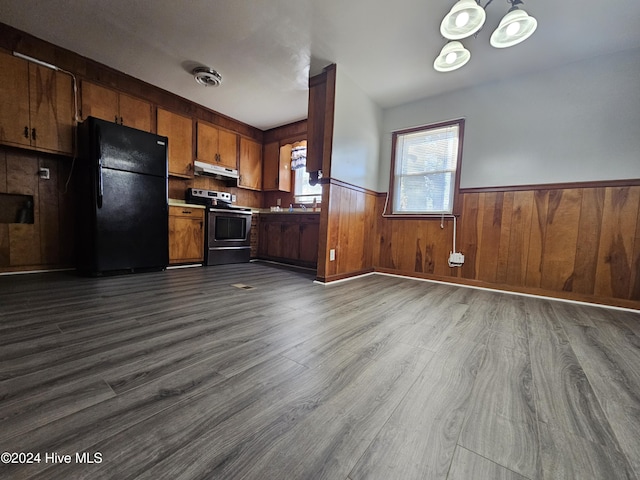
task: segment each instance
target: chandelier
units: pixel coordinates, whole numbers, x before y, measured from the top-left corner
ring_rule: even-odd
[[[440,33],[450,41],[443,48],[434,62],[434,69],[441,72],[447,72],[455,70],[463,66],[470,60],[471,54],[459,40],[466,38],[479,32],[486,20],[486,8],[494,0],[490,0],[482,7],[479,0],[459,0],[441,22]],[[511,7],[502,19],[490,38],[490,44],[496,48],[505,48],[521,43],[532,35],[537,27],[537,21],[518,6],[523,4],[523,0],[507,0]]]

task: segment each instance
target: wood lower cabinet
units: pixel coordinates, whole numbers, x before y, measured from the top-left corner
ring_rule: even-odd
[[[151,103],[145,101],[87,81],[82,81],[82,118],[85,119],[90,116],[104,120],[113,122],[141,130],[145,131],[152,132],[152,107]]]
[[[193,122],[191,118],[176,114],[160,108],[157,108],[157,134],[167,136],[169,140],[168,145],[168,172],[170,175],[189,178],[193,178]]]
[[[73,154],[73,129],[74,123],[72,78],[68,75],[46,68],[7,54],[0,53],[0,143],[46,151],[67,154]]]
[[[309,214],[290,213],[286,214],[260,214],[258,257],[313,268],[317,267],[319,226],[319,214]]]
[[[185,206],[169,206],[169,264],[199,263],[204,261],[204,221],[205,209]]]

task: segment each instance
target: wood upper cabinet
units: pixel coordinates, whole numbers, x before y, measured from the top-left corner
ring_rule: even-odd
[[[329,178],[330,174],[334,117],[336,70],[336,65],[332,64],[324,68],[323,72],[309,79],[308,115],[307,128],[307,138],[308,142],[306,168],[308,172],[322,171],[324,177]]]
[[[128,126],[137,129],[152,132],[152,107],[151,103],[145,101],[90,82],[82,81],[82,116],[83,120],[90,116]]]
[[[193,177],[193,123],[191,118],[180,115],[158,108],[157,111],[157,135],[168,136],[168,171],[170,175],[185,177]]]
[[[169,206],[169,264],[175,264],[197,262],[202,262],[204,259],[204,218],[205,210],[203,209],[179,206]]]
[[[239,171],[239,177],[238,186],[243,188],[260,191],[262,187],[262,146],[260,143],[241,137],[240,142]]]
[[[263,191],[278,191],[291,192],[291,172],[290,170],[292,145],[284,145],[280,148],[279,142],[274,142],[264,145],[263,166]]]
[[[196,128],[197,136],[196,158],[200,161],[211,164],[218,165],[228,168],[237,169],[238,145],[238,135],[203,122],[198,122]]]
[[[0,57],[0,142],[40,150],[69,154],[73,154],[73,128],[74,124],[72,80],[70,76],[26,61],[1,52]]]

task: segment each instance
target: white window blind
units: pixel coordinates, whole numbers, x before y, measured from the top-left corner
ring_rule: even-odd
[[[460,128],[458,122],[453,124],[396,134],[395,169],[393,177],[393,198],[392,205],[394,214],[452,214],[453,208],[458,159]]]

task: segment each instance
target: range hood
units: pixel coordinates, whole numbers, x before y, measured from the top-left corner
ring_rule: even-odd
[[[198,161],[194,161],[194,173],[197,175],[206,175],[215,177],[219,179],[238,179],[239,177],[238,170],[220,166],[218,165],[214,165]]]

